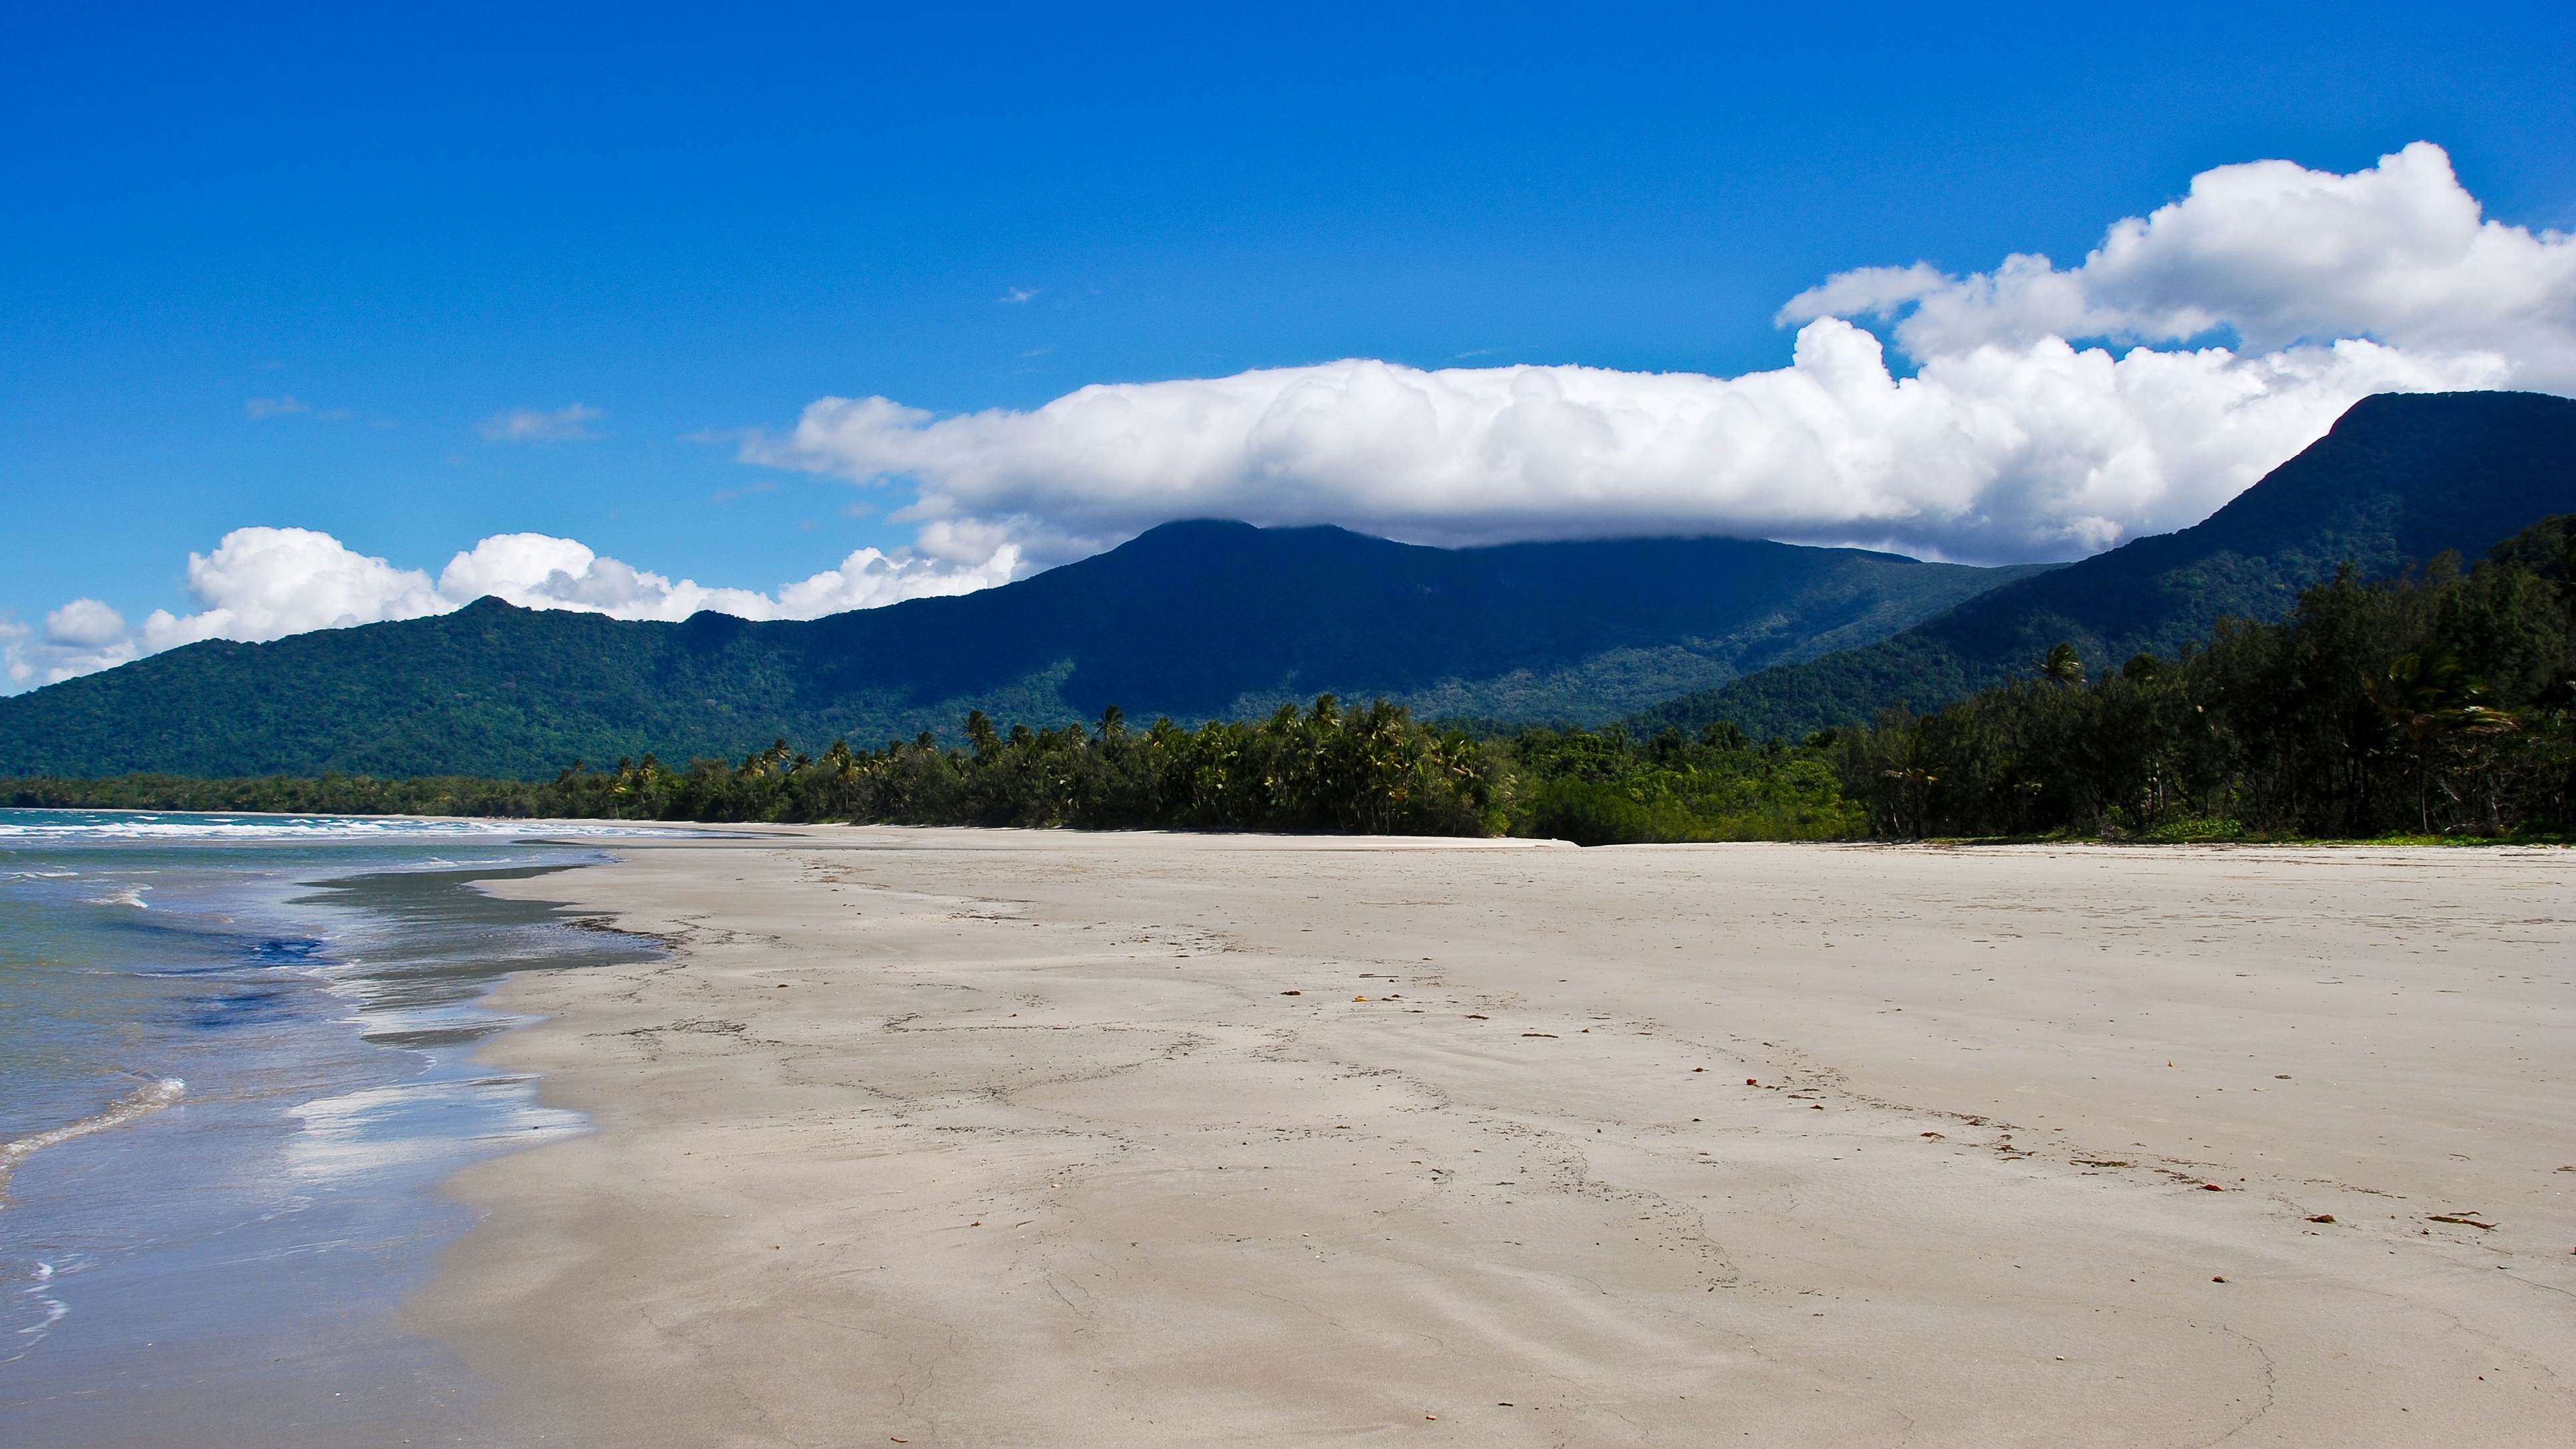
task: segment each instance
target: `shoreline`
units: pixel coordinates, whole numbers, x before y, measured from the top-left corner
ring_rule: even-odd
[[[0,1337],[0,1419],[25,1438],[67,1445],[175,1442],[177,1436],[286,1446],[378,1440],[486,1444],[461,1364],[443,1344],[393,1327],[403,1299],[429,1278],[436,1250],[472,1222],[438,1187],[459,1164],[564,1132],[571,1119],[533,1105],[534,1083],[467,1064],[475,1043],[510,1024],[480,1000],[510,970],[626,956],[632,943],[552,929],[549,913],[465,888],[467,876],[524,878],[598,855],[584,845],[519,847],[504,834],[407,829],[273,833],[268,825],[180,816],[148,836],[45,815],[33,834],[9,842],[10,889],[0,903],[0,1011],[45,1050],[11,1063],[0,1180],[0,1285],[9,1289]]]
[[[1190,1443],[1421,1432],[1464,1442],[1607,1442],[1651,1433],[1781,1443],[2206,1443],[2257,1423],[2282,1443],[2556,1443],[2576,1380],[2576,1102],[2552,1071],[2576,1056],[2567,853],[2310,847],[1716,845],[1572,851],[1522,843],[776,826],[761,837],[621,842],[621,862],[493,887],[671,942],[658,962],[511,977],[489,1004],[540,1021],[487,1044],[483,1060],[542,1074],[542,1100],[588,1114],[593,1133],[470,1167],[449,1189],[484,1213],[409,1312],[494,1381],[510,1422],[551,1444]]]

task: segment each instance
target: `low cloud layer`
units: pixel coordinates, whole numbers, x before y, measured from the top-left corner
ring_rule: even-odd
[[[1035,410],[939,418],[877,398],[815,403],[788,440],[755,445],[754,458],[867,480],[917,479],[920,499],[894,518],[1018,545],[1043,558],[1080,556],[1171,517],[1224,516],[1265,524],[1332,523],[1434,544],[1665,533],[1707,533],[1884,545],[1910,553],[1972,560],[2065,559],[2197,520],[2319,435],[2356,399],[2376,391],[2500,386],[2511,373],[2492,357],[2424,358],[2362,340],[2242,357],[2220,347],[2185,352],[2081,350],[2058,338],[1930,358],[1913,377],[1894,377],[1874,334],[1829,317],[1800,329],[1791,367],[1730,378],[1536,366],[1428,371],[1360,359],[1200,381],[1090,387]]]
[[[154,613],[135,626],[103,601],[75,599],[36,626],[0,619],[0,660],[11,688],[50,682],[198,638],[268,639],[305,629],[441,613],[489,593],[523,605],[672,620],[706,608],[753,618],[802,617],[987,586],[1097,550],[1171,518],[1221,515],[1266,524],[1332,523],[1435,544],[1689,532],[1866,545],[1979,562],[2069,558],[2196,522],[2316,438],[2352,403],[2373,392],[2512,387],[2576,394],[2576,238],[2488,220],[2439,147],[2421,142],[2347,175],[2270,160],[2206,171],[2173,203],[2116,223],[2078,264],[2014,254],[1986,273],[1952,274],[1925,263],[1842,272],[1787,301],[1777,320],[1797,330],[1789,366],[1731,377],[1556,366],[1420,369],[1365,358],[1203,379],[1085,387],[1038,408],[940,416],[880,396],[816,400],[787,435],[749,435],[744,461],[915,491],[890,518],[917,527],[911,550],[854,552],[837,569],[764,593],[674,581],[544,534],[496,535],[455,556],[434,579],[300,529],[241,528],[189,563],[192,614]],[[491,440],[538,443],[591,436],[602,414],[580,405],[497,414],[482,425]],[[253,402],[255,417],[310,410],[283,397]]]
[[[1332,522],[1436,543],[1684,531],[1862,543],[1975,562],[2064,558],[2193,523],[2319,435],[2353,402],[2374,391],[2512,387],[2576,390],[2576,239],[2487,221],[2439,148],[2422,142],[2346,176],[2271,160],[2202,173],[2182,200],[2117,224],[2078,266],[2017,254],[1991,272],[1955,276],[1925,264],[1842,273],[1788,302],[1779,320],[1798,327],[1791,366],[1732,377],[1535,366],[1425,370],[1359,359],[1210,379],[1087,387],[1036,409],[939,417],[883,397],[821,399],[787,436],[752,439],[747,460],[919,488],[918,502],[894,516],[1018,545],[1041,560],[1077,556],[1174,516],[1219,515],[1279,524]],[[1904,367],[1856,319],[1886,322]]]
[[[61,681],[172,647],[211,638],[264,641],[300,632],[441,614],[488,595],[525,607],[571,609],[629,619],[679,620],[708,609],[750,619],[807,618],[926,596],[968,592],[1005,581],[1022,568],[1017,551],[1002,547],[974,567],[871,549],[854,551],[835,568],[766,593],[677,581],[598,554],[574,540],[530,533],[496,535],[454,555],[437,576],[354,551],[329,534],[297,528],[248,527],[228,532],[210,554],[190,554],[186,580],[198,609],[185,615],[157,609],[135,625],[103,601],[79,598],[47,614],[41,629],[0,620],[0,667],[11,687],[23,689]]]

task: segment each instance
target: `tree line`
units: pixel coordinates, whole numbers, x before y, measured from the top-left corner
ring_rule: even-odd
[[[1895,711],[1837,741],[1836,774],[1848,796],[1866,807],[1872,834],[1889,837],[2074,835],[2150,839],[2566,836],[2576,824],[2576,515],[2550,518],[2499,545],[2471,571],[2447,554],[2408,578],[2366,583],[2351,571],[2306,591],[2280,623],[2223,622],[2210,640],[2171,659],[2142,654],[2098,673],[2068,645],[2056,646],[2023,679],[1919,717]]]
[[[2566,836],[2576,818],[2576,518],[2556,517],[2524,531],[2469,571],[2448,555],[2406,579],[2367,583],[2350,572],[2308,591],[2279,623],[2231,622],[2175,658],[2141,655],[2108,669],[2059,644],[2018,680],[1924,715],[1892,711],[1866,727],[1756,742],[1728,723],[1637,738],[1616,726],[1479,732],[1421,721],[1383,700],[1353,709],[1329,695],[1254,722],[1131,725],[1115,707],[1091,724],[1003,730],[979,711],[967,715],[960,743],[931,736],[800,753],[784,741],[739,760],[700,759],[675,768],[648,754],[596,768],[577,761],[550,781],[272,777],[210,781],[161,776],[0,782],[0,803],[26,807],[422,814],[748,823],[843,821],[884,824],[1539,836],[1593,844],[1713,840],[2048,836],[2129,839]]]
[[[733,823],[841,821],[884,824],[1559,837],[1597,844],[1615,841],[1842,837],[1865,829],[1865,814],[1841,798],[1823,749],[1752,743],[1728,729],[1635,743],[1618,730],[1527,730],[1509,738],[1424,723],[1384,700],[1354,709],[1329,694],[1254,723],[1216,721],[1186,729],[1165,718],[1135,729],[1112,707],[1094,724],[1000,730],[980,710],[966,716],[961,746],[924,734],[865,750],[840,742],[813,754],[781,742],[739,760],[700,759],[676,768],[649,754],[595,769],[579,761],[544,782],[336,775],[210,781],[151,775],[0,782],[0,803],[22,807],[417,814]]]

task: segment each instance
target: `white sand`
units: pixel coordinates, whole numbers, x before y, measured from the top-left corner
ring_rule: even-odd
[[[489,1210],[417,1312],[499,1380],[529,1442],[583,1445],[1105,1445],[1259,1443],[1922,1445],[2565,1445],[2576,1441],[2576,1170],[2576,853],[2549,851],[1910,849],[1753,846],[1590,851],[1416,843],[836,829],[750,842],[619,845],[625,864],[508,885],[677,939],[667,961],[514,981],[507,1004],[553,1018],[496,1048],[602,1130],[475,1168],[458,1189]]]

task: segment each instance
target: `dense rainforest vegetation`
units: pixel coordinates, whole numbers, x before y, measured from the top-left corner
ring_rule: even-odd
[[[1540,836],[1594,843],[1696,840],[2068,836],[2135,839],[2565,836],[2576,823],[2576,515],[2548,519],[2501,544],[2472,572],[2447,555],[2409,577],[2365,583],[2355,569],[2307,590],[2279,623],[2223,621],[2209,641],[2166,656],[2142,652],[2109,669],[2066,642],[2029,662],[2029,674],[1924,715],[1890,709],[1866,727],[1756,743],[1729,722],[1639,737],[1617,727],[1480,733],[1423,723],[1386,701],[1349,709],[1329,695],[1256,722],[1132,728],[1114,706],[1092,724],[1000,730],[979,711],[966,717],[962,747],[925,733],[876,748],[796,752],[784,741],[737,761],[704,758],[675,769],[648,755],[596,770],[578,762],[548,782],[322,776],[200,781],[161,776],[0,782],[0,803],[27,806],[408,813],[728,822],[794,821]]]
[[[1675,736],[1637,747],[1618,732],[1532,730],[1508,741],[1425,725],[1385,701],[1349,710],[1328,694],[1307,708],[1283,707],[1259,724],[1209,723],[1191,731],[1164,720],[1133,730],[1114,707],[1095,724],[1000,731],[978,711],[965,720],[966,746],[949,748],[927,733],[868,751],[837,743],[818,754],[795,752],[783,741],[737,762],[704,758],[676,770],[649,755],[595,771],[578,762],[547,783],[441,778],[390,780],[346,775],[203,781],[166,776],[0,781],[0,803],[14,806],[422,814],[728,822],[864,821],[873,823],[1086,828],[1169,828],[1458,835],[1534,834],[1587,840],[1845,837],[1866,829],[1866,814],[1842,800],[1821,748],[1754,747],[1722,730],[1692,745]]]
[[[1919,717],[1895,710],[1836,744],[1837,779],[1870,810],[1872,833],[1894,837],[2071,834],[2163,838],[2567,835],[2576,822],[2576,514],[2546,520],[2501,544],[2469,574],[2448,554],[2411,578],[2364,584],[2353,571],[2304,592],[2290,618],[2270,626],[2223,621],[2210,641],[2169,658],[2141,653],[2095,678],[2078,652],[2061,644],[2035,663],[2034,674]]]
[[[2210,639],[2221,618],[2277,623],[2345,564],[2386,579],[2450,549],[2477,558],[2535,518],[2576,510],[2576,399],[2521,393],[2375,395],[2203,522],[2066,565],[1979,570],[1859,551],[1713,538],[1573,541],[1458,549],[1423,548],[1326,528],[1268,528],[1209,521],[1167,523],[1105,553],[996,588],[804,620],[752,622],[710,613],[673,624],[479,602],[447,615],[298,634],[263,644],[209,640],[0,700],[0,775],[467,776],[543,782],[570,760],[745,758],[781,735],[805,750],[933,735],[953,749],[970,710],[1046,732],[1060,752],[1068,725],[1094,726],[1111,704],[1150,719],[1255,721],[1323,693],[1408,706],[1419,719],[1488,722],[1468,733],[1508,736],[1532,723],[1623,724],[1629,744],[1527,748],[1551,759],[1606,753],[1631,760],[1639,810],[1673,820],[1672,779],[1698,819],[1762,819],[1710,780],[1730,766],[1710,725],[1794,741],[1867,724],[1892,705],[1928,713],[2028,674],[2059,641],[2097,667],[2147,653],[2170,659]],[[1516,777],[1497,789],[1508,818],[1521,822],[1553,776]],[[1768,756],[1747,763],[1759,794],[1781,780]],[[1243,819],[1239,800],[1214,813],[1200,801],[1190,819]],[[1167,791],[1140,806],[1154,819],[1177,798]],[[1572,778],[1599,786],[1597,759]]]
[[[1817,729],[1865,724],[1888,706],[1931,711],[2024,674],[2056,643],[2068,642],[2087,658],[2122,662],[2141,652],[2169,657],[2210,638],[2221,619],[2276,621],[2287,617],[2305,591],[2354,566],[2367,578],[2388,578],[2450,550],[2478,558],[2535,519],[2576,509],[2576,400],[2527,392],[2378,395],[2355,404],[2327,434],[2198,524],[2170,534],[2145,537],[2046,573],[1991,588],[1914,627],[1812,660],[1780,662],[1705,691],[1670,699],[1626,719],[1635,735],[1726,720],[1757,736],[1801,737]]]

